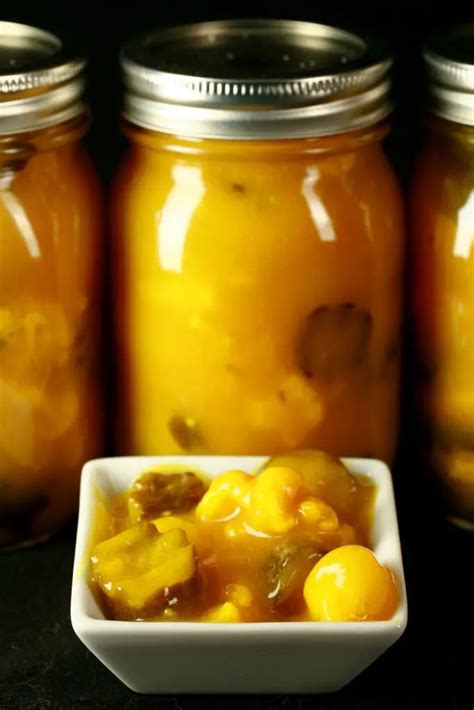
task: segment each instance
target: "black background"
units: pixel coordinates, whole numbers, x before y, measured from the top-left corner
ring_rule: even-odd
[[[424,470],[419,457],[419,427],[413,414],[410,373],[412,356],[409,334],[405,356],[405,381],[400,450],[394,474],[409,599],[409,625],[403,639],[341,693],[330,696],[147,697],[134,695],[118,682],[75,638],[69,623],[69,598],[75,524],[39,548],[0,555],[0,710],[72,710],[86,708],[156,708],[167,710],[219,709],[280,710],[393,710],[400,708],[474,710],[474,636],[473,537],[445,524],[432,493],[428,472]],[[124,5],[85,2],[32,2],[0,0],[0,18],[34,24],[55,31],[67,42],[78,43],[89,58],[90,99],[95,117],[88,144],[107,188],[124,146],[119,127],[120,84],[116,60],[120,43],[130,35],[153,26],[231,17],[272,16],[311,20],[362,28],[390,40],[396,57],[394,74],[397,108],[387,150],[406,190],[412,162],[422,138],[422,81],[419,50],[423,37],[433,29],[461,21],[474,21],[474,8],[458,3],[346,1],[306,2],[250,2],[211,4],[205,0],[191,4],[130,1]]]

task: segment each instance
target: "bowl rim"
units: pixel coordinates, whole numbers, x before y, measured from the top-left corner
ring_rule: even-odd
[[[73,570],[70,611],[72,627],[79,637],[120,637],[126,635],[130,637],[191,640],[206,638],[211,639],[231,635],[234,641],[257,635],[259,640],[298,637],[386,636],[399,637],[406,628],[408,617],[407,597],[395,502],[392,477],[388,467],[382,460],[365,458],[341,457],[342,462],[354,473],[366,476],[376,485],[377,491],[372,530],[379,529],[377,543],[371,547],[382,562],[386,554],[377,552],[381,548],[389,552],[390,567],[395,573],[400,594],[399,606],[391,619],[383,621],[316,622],[312,621],[271,621],[236,623],[216,623],[200,621],[170,621],[164,622],[111,620],[92,616],[87,609],[92,593],[88,585],[86,573],[86,559],[90,530],[94,511],[95,491],[101,471],[111,481],[124,466],[131,467],[129,472],[121,475],[128,482],[118,486],[117,490],[124,490],[140,472],[157,465],[186,463],[187,466],[199,468],[212,477],[229,468],[239,468],[251,472],[268,460],[270,456],[222,456],[165,455],[159,456],[122,456],[93,459],[84,465],[81,476],[78,519]],[[209,467],[216,471],[209,473]]]

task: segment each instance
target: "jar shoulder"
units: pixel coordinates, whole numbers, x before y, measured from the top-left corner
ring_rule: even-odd
[[[410,215],[415,238],[427,233],[433,238],[436,231],[450,232],[454,240],[459,229],[472,229],[472,220],[469,216],[474,211],[474,150],[458,140],[451,140],[434,136],[429,138],[419,155],[413,171],[410,193]]]
[[[171,152],[152,150],[142,146],[131,146],[121,162],[112,190],[112,202],[115,209],[138,208],[152,211],[168,203],[172,195],[200,192],[205,201],[221,200],[226,192],[240,197],[239,207],[244,208],[249,202],[245,199],[260,194],[269,196],[275,207],[287,209],[306,202],[308,193],[316,194],[321,203],[336,201],[342,204],[356,204],[374,212],[383,204],[399,214],[403,212],[402,196],[397,178],[389,161],[380,145],[372,144],[360,149],[316,155],[273,156],[269,153],[247,155],[239,152],[226,156],[175,154]],[[291,198],[291,205],[284,202]]]

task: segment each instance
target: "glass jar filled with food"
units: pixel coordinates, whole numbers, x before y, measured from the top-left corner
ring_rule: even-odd
[[[102,444],[98,336],[100,310],[101,230],[101,196],[92,165],[79,143],[90,122],[82,98],[84,90],[83,60],[67,57],[58,38],[41,30],[14,23],[0,22],[0,547],[30,542],[54,532],[76,509],[79,475],[83,461],[101,452]]]
[[[252,20],[207,23],[147,34],[126,44],[121,55],[126,88],[124,126],[131,145],[118,177],[113,201],[115,314],[118,360],[117,399],[119,449],[130,454],[172,453],[265,454],[314,445],[339,455],[375,456],[391,461],[397,436],[403,222],[399,188],[380,144],[388,130],[390,58],[369,40],[328,26],[289,21]]]
[[[412,298],[420,364],[419,390],[421,395],[421,405],[427,427],[428,455],[442,487],[449,514],[455,521],[474,526],[474,25],[457,28],[441,36],[435,37],[427,44],[424,55],[429,76],[429,110],[427,142],[418,162],[414,178],[412,201],[413,263]]]

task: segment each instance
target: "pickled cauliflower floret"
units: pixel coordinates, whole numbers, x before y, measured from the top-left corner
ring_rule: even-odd
[[[197,507],[196,512],[198,518],[204,521],[215,521],[224,520],[232,516],[242,508],[248,505],[250,490],[254,482],[254,477],[241,471],[235,471],[231,470],[224,473],[214,479],[205,495],[203,497]]]
[[[309,574],[304,585],[304,597],[312,619],[316,621],[353,621],[386,620],[392,616],[398,605],[398,591],[392,573],[379,562],[372,551],[360,545],[348,545],[334,549],[317,562]]]
[[[219,623],[236,623],[241,621],[241,615],[237,606],[231,602],[226,602],[212,609],[205,614],[202,620],[206,622]]]
[[[226,527],[227,536],[234,539],[250,532],[255,531],[271,536],[281,536],[300,525],[308,525],[321,532],[336,532],[339,526],[338,516],[332,508],[323,501],[308,493],[301,475],[288,466],[267,466],[256,478],[240,471],[229,471],[215,479],[197,507],[197,515],[202,521],[230,521]]]
[[[268,465],[255,477],[240,471],[229,471],[214,479],[208,491],[203,497],[196,510],[198,518],[209,521],[230,521],[225,529],[228,537],[233,539],[256,531],[271,536],[283,535],[300,524],[310,526],[316,531],[324,533],[337,531],[339,527],[339,520],[335,511],[323,501],[309,494],[302,476],[292,468],[285,466],[272,466]]]
[[[336,512],[328,505],[321,500],[314,497],[308,497],[299,505],[299,512],[306,523],[310,525],[317,524],[320,532],[333,532],[339,529],[339,521]]]
[[[254,479],[248,513],[250,525],[257,530],[271,534],[283,534],[296,526],[298,522],[298,501],[303,497],[303,482],[301,476],[291,469],[283,467],[272,467],[265,470]]]
[[[115,619],[138,619],[148,615],[159,613],[167,604],[167,598],[175,596],[182,587],[193,578],[196,567],[194,551],[182,529],[175,529],[161,535],[152,523],[143,523],[132,527],[107,540],[99,543],[93,548],[91,556],[91,566],[92,578],[102,591]]]
[[[268,395],[258,397],[250,396],[243,415],[243,422],[247,422],[247,426],[250,430],[267,436],[276,431],[280,432],[281,444],[290,449],[295,447],[321,423],[325,415],[325,411],[320,393],[303,373],[296,370],[280,374]],[[292,413],[291,418],[287,417],[290,409]]]

